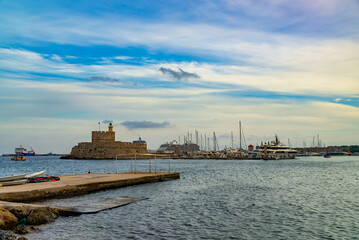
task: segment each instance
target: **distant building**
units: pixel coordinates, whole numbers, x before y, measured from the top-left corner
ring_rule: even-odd
[[[186,153],[199,151],[200,149],[198,145],[193,143],[186,143],[182,145],[177,143],[177,141],[176,140],[172,141],[173,142],[163,144],[158,148],[157,153],[165,153],[178,154],[182,154]]]
[[[127,158],[132,157],[136,154],[147,154],[147,146],[146,142],[141,139],[137,140],[132,143],[128,142],[115,141],[115,134],[111,122],[108,127],[108,131],[92,131],[92,142],[82,142],[72,148],[71,154],[66,158],[85,159],[112,159],[116,158],[116,155],[119,155],[119,158]]]
[[[253,151],[254,149],[254,147],[251,143],[248,147],[248,151]]]

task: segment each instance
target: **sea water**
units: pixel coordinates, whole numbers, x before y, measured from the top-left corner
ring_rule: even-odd
[[[212,160],[170,160],[156,160],[157,171],[176,171],[181,173],[181,179],[171,181],[145,184],[110,190],[64,199],[50,200],[45,203],[56,206],[74,206],[122,196],[143,197],[149,199],[114,209],[108,210],[95,214],[67,217],[59,217],[55,222],[40,226],[40,231],[25,236],[31,239],[181,239],[359,239],[359,156],[340,156],[327,159],[320,157],[301,157],[291,160],[268,161]],[[114,173],[116,164],[115,160],[61,160],[57,157],[29,157],[23,162],[15,162],[6,157],[0,157],[1,167],[0,176],[41,171],[45,169],[49,175],[58,175],[90,173]],[[150,167],[149,160],[136,160],[136,171],[148,171]],[[118,172],[131,171],[131,161],[117,161]],[[155,160],[151,160],[151,171],[155,169]],[[135,164],[132,160],[132,171]]]

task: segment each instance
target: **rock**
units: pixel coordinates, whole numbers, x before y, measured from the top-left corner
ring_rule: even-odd
[[[16,227],[13,231],[14,233],[19,234],[26,234],[34,232],[38,230],[38,228],[33,226],[20,226],[20,225]]]
[[[47,208],[40,208],[31,210],[31,211],[27,218],[27,224],[30,225],[37,225],[46,224],[46,223],[55,221],[55,220],[59,215],[57,211],[49,207],[45,207]]]
[[[0,240],[17,240],[17,237],[15,235],[4,230],[0,230]]]
[[[16,239],[18,240],[28,240],[28,238],[22,236],[18,238]]]
[[[0,229],[4,230],[8,229],[12,229],[16,227],[18,220],[9,210],[2,208],[0,208]]]
[[[7,208],[14,216],[18,218],[18,220],[20,220],[27,217],[29,215],[30,211],[31,210],[27,207],[22,206],[18,206],[14,207],[8,206]]]

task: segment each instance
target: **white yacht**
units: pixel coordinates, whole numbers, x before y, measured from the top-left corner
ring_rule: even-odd
[[[275,140],[272,141],[267,143],[261,144],[261,146],[258,146],[256,150],[258,158],[259,157],[265,159],[292,159],[296,157],[297,155],[297,150],[293,149],[288,146],[282,144],[279,140],[277,135],[275,135]]]

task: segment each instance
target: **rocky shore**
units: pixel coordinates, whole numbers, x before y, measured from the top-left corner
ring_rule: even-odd
[[[38,230],[38,225],[44,224],[55,221],[55,219],[60,215],[56,209],[47,206],[41,207],[34,207],[30,205],[5,205],[0,207],[0,240],[23,240],[28,239],[22,235],[30,233]]]

